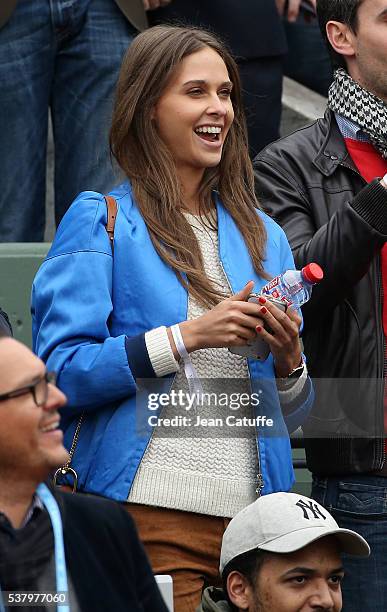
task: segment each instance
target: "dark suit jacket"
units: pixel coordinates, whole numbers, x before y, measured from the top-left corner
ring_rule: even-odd
[[[132,519],[120,504],[99,497],[65,493],[55,490],[54,494],[59,504],[63,525],[66,562],[76,594],[82,612],[105,612],[109,610],[116,612],[168,612],[156,583],[148,560],[139,539]]]
[[[207,27],[217,33],[229,46],[237,59],[243,58],[249,59],[286,54],[286,42],[282,24],[275,5],[275,0],[174,0],[171,4],[164,8],[150,13],[149,18],[151,25],[177,20],[197,26]]]

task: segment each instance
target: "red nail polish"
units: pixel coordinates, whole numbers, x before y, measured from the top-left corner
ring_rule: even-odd
[[[260,310],[260,311],[262,314],[266,314],[267,310],[267,309],[266,307],[262,307]]]
[[[264,304],[266,303],[266,299],[263,297],[259,297],[259,302],[260,304]]]
[[[261,326],[257,326],[256,329],[256,330],[259,334],[262,330],[262,327]]]

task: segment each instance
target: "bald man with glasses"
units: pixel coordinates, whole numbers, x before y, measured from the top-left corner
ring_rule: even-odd
[[[69,459],[63,443],[63,435],[59,427],[60,418],[59,411],[66,403],[65,395],[55,386],[55,375],[47,372],[43,363],[27,348],[0,330],[0,611],[8,610],[7,604],[20,600],[24,593],[33,592],[39,596],[35,610],[40,612],[47,609],[44,596],[49,593],[67,606],[62,609],[67,612],[105,612],[109,609],[119,612],[167,612],[146,557],[130,517],[118,504],[96,497],[57,492],[48,482],[50,474]]]

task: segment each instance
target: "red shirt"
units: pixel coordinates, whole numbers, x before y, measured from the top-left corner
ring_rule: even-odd
[[[361,175],[367,182],[371,182],[375,177],[383,177],[387,172],[387,162],[375,148],[371,143],[363,142],[347,138],[345,140],[347,149],[353,162]]]
[[[375,177],[383,177],[387,172],[387,162],[375,148],[371,143],[368,143],[346,138],[345,141],[347,149],[351,157],[353,162],[361,175],[367,182],[371,182]],[[383,329],[387,348],[387,242],[381,250],[381,266],[383,293],[385,299],[383,301]],[[386,433],[387,431],[387,384],[385,384],[384,395],[384,427]],[[385,441],[385,452],[387,455],[387,438]]]

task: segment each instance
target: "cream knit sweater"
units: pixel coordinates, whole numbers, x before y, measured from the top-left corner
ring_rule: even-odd
[[[136,475],[128,498],[129,502],[225,517],[231,517],[256,499],[257,476],[259,465],[254,426],[245,428],[242,435],[239,429],[225,426],[214,427],[155,428]],[[245,359],[231,353],[225,348],[195,350],[190,357],[206,391],[220,394],[226,390],[227,380],[234,379],[230,387],[237,385],[239,392],[250,392],[247,363]],[[157,377],[177,371],[172,389],[188,391],[188,385],[183,366],[175,361],[165,327],[149,331],[145,337],[149,356]],[[198,217],[186,214],[196,237],[202,254],[206,274],[226,295],[230,295],[230,289],[219,259],[217,231],[210,228]],[[164,409],[162,416],[168,418],[184,413],[196,423],[198,415],[207,418],[223,418],[230,413],[229,408],[196,405],[188,413],[173,407]],[[189,295],[187,319],[192,319],[201,315],[207,310]],[[251,407],[242,407],[235,413],[237,417],[252,416]],[[307,373],[294,387],[295,395],[302,389]],[[283,391],[288,398],[290,391]]]
[[[128,500],[132,502],[218,516],[231,517],[248,504],[256,499],[256,490],[258,462],[254,428],[250,428],[250,437],[231,437],[237,434],[225,425],[221,427],[188,427],[187,431],[154,429],[153,435],[137,472]],[[224,379],[236,378],[245,379],[245,391],[249,391],[248,370],[246,360],[224,349],[203,349],[191,353],[191,359],[199,376],[203,381],[204,391],[224,392]],[[228,284],[219,260],[217,232],[204,225],[198,217],[186,215],[194,231],[202,253],[206,274],[225,293],[230,295]],[[156,370],[172,358],[175,362],[164,327],[146,334],[146,341],[152,364]],[[198,414],[205,417],[224,417],[230,412],[223,407],[197,406],[187,413],[195,423]],[[187,319],[195,318],[205,313],[205,308],[189,295]],[[188,383],[181,363],[172,388],[188,391]],[[238,409],[238,416],[251,416],[250,408]],[[174,416],[176,409],[167,410],[162,416]]]

